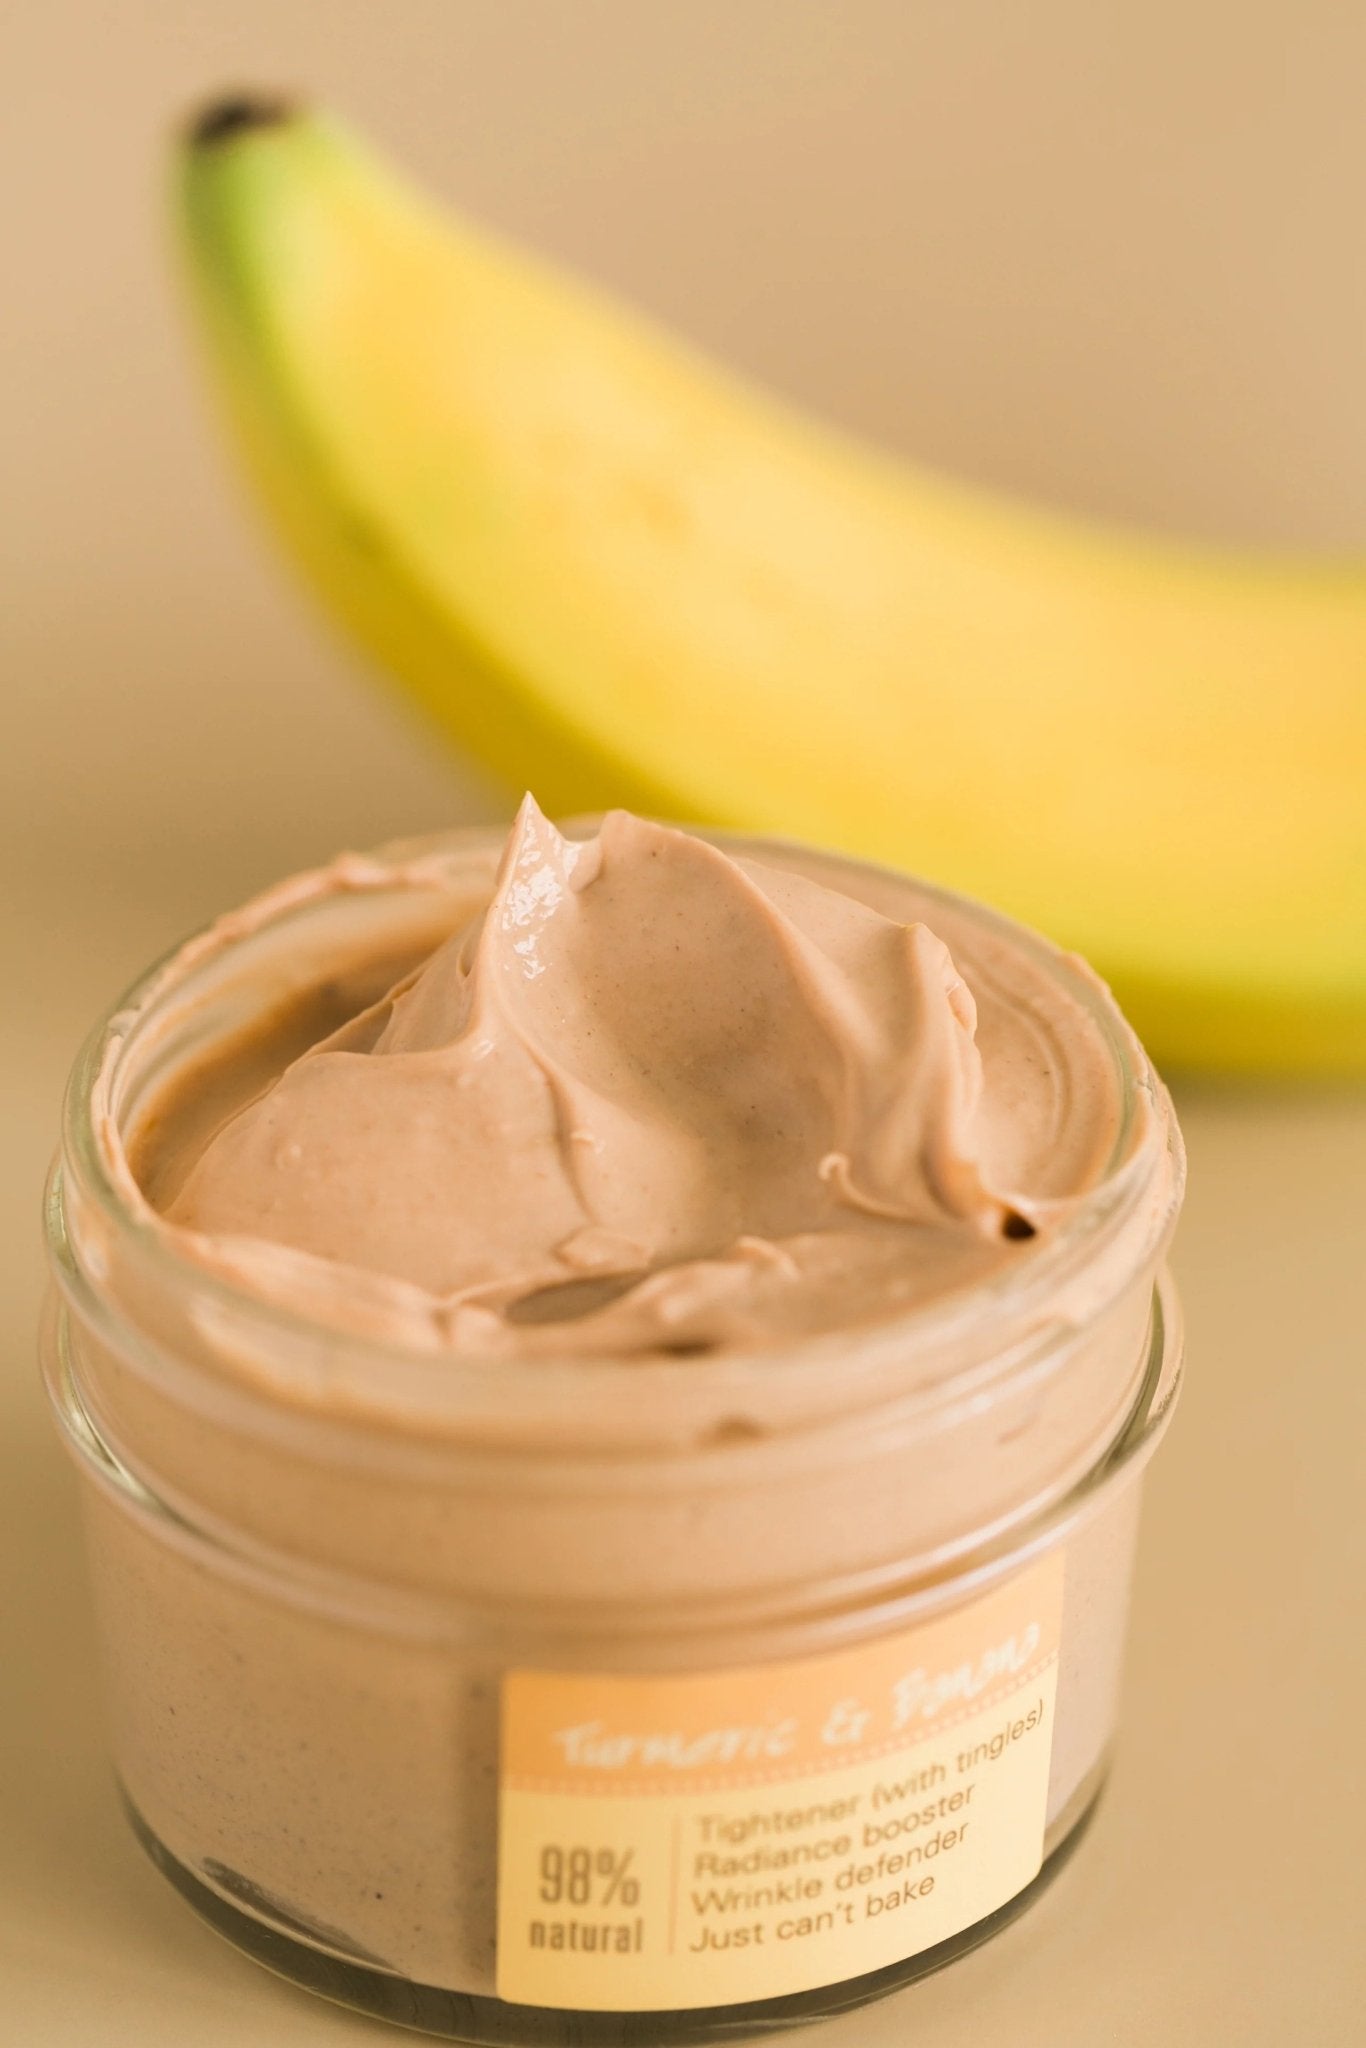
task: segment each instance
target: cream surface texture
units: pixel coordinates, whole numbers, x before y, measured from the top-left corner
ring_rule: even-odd
[[[1039,976],[984,1077],[973,998],[942,939],[797,873],[726,853],[688,833],[612,812],[590,840],[568,840],[525,800],[486,904],[383,998],[296,1059],[214,1134],[171,1200],[166,1218],[194,1257],[270,1295],[465,1353],[706,1353],[853,1325],[974,1282],[1026,1252],[1103,1174],[1119,1125],[1107,1051]]]

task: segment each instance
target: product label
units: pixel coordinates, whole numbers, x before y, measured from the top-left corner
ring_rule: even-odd
[[[1008,1901],[1037,1874],[1042,1857],[1063,1589],[1063,1555],[1058,1551],[940,1619],[830,1655],[725,1671],[653,1676],[514,1670],[503,1680],[497,1991],[508,2002],[587,2011],[644,2011],[730,2005],[830,1985],[906,1959],[966,1929]]]

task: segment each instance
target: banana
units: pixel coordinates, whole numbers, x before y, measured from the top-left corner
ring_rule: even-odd
[[[589,290],[436,209],[328,117],[276,104],[229,100],[200,119],[175,157],[180,238],[218,393],[270,514],[330,612],[466,747],[558,811],[625,803],[653,813],[801,837],[915,871],[996,903],[1097,962],[1159,1059],[1222,1070],[1366,1071],[1366,569],[1361,564],[1254,558],[1108,532],[890,462],[791,412]]]

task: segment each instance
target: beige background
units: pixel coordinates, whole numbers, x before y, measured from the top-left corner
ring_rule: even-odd
[[[275,2048],[396,2038],[278,1986],[203,1932],[124,1840],[101,1755],[71,1489],[41,1412],[30,1359],[41,1275],[35,1211],[64,1071],[87,1022],[147,957],[224,902],[341,844],[498,812],[505,799],[444,760],[326,639],[243,517],[205,428],[169,285],[157,214],[161,133],[184,101],[225,83],[282,83],[328,94],[462,203],[612,282],[792,393],[906,450],[1073,506],[1229,538],[1361,548],[1366,539],[1366,262],[1362,255],[1366,12],[1350,0],[1255,4],[944,0],[580,0],[367,0],[45,0],[8,28],[0,144],[7,284],[0,381],[4,655],[0,777],[5,967],[0,1311],[9,1337],[0,1408],[0,2032],[29,2048]],[[870,2048],[1185,2043],[1252,2048],[1355,2041],[1362,2003],[1362,1653],[1366,1107],[1360,1096],[1263,1096],[1180,1090],[1194,1177],[1178,1262],[1189,1308],[1192,1380],[1179,1424],[1153,1475],[1122,1759],[1091,1842],[1038,1910],[988,1949],[933,1982],[813,2037]]]

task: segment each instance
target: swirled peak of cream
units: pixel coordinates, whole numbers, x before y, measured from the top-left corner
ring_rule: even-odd
[[[615,811],[591,840],[568,841],[526,799],[484,909],[378,1003],[308,1050],[214,1133],[182,1183],[164,1219],[195,1257],[277,1299],[470,1354],[686,1352],[755,1344],[875,1317],[975,1280],[1030,1248],[1016,1241],[1046,1227],[1058,1204],[990,1184],[974,1000],[940,939],[797,873],[728,855],[695,837]]]

